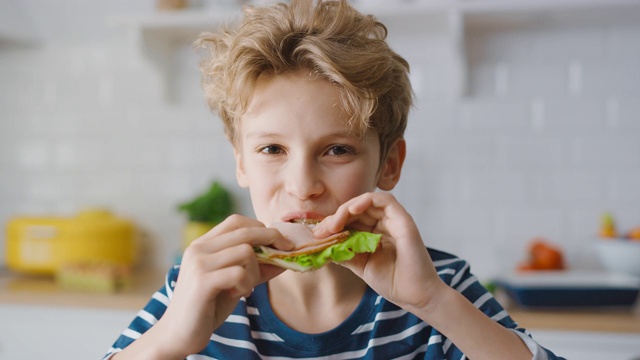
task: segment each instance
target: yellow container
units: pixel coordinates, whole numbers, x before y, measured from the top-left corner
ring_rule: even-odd
[[[210,222],[206,222],[188,221],[184,227],[183,232],[183,238],[182,249],[183,251],[196,239],[207,233],[210,230],[217,224]]]
[[[13,270],[30,273],[53,274],[64,264],[83,262],[103,262],[122,265],[133,265],[136,259],[135,226],[128,220],[116,217],[107,210],[88,210],[79,213],[74,217],[26,217],[14,218],[7,223],[6,250],[7,266]]]

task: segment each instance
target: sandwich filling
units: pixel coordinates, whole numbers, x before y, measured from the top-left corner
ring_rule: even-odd
[[[381,235],[366,232],[346,230],[321,239],[316,239],[312,232],[315,222],[301,221],[303,222],[280,222],[271,224],[270,227],[278,230],[288,239],[294,243],[294,249],[287,251],[280,250],[265,246],[256,247],[256,253],[259,261],[297,271],[306,271],[319,268],[330,262],[337,262],[349,260],[358,253],[369,252],[374,252],[380,241]]]

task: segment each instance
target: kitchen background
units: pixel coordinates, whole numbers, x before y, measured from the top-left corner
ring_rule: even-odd
[[[386,2],[361,1],[355,4],[372,11],[389,24],[391,45],[410,61],[417,100],[407,133],[409,152],[400,186],[393,192],[414,216],[428,245],[455,253],[471,261],[472,269],[482,280],[512,269],[525,257],[526,244],[534,237],[543,236],[562,247],[571,267],[596,267],[593,246],[603,211],[612,212],[622,229],[640,224],[640,3],[635,1],[539,1],[535,6],[522,1],[429,2],[425,0]],[[190,48],[190,29],[204,22],[197,15],[194,26],[155,18],[155,1],[4,0],[0,6],[0,128],[0,224],[18,215],[72,215],[86,207],[103,207],[132,220],[145,234],[142,264],[166,269],[180,251],[181,232],[187,218],[176,210],[178,204],[205,190],[217,178],[232,191],[241,213],[252,214],[248,194],[235,185],[233,155],[218,118],[207,109],[199,86],[198,53]],[[201,4],[208,13],[234,14],[238,11],[230,6],[212,2]],[[163,27],[188,29],[176,38]],[[4,263],[4,232],[0,237],[0,266]],[[460,12],[450,10],[462,3]]]

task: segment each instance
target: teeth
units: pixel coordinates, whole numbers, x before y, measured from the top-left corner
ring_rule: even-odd
[[[320,222],[317,220],[311,219],[297,218],[299,219],[294,219],[290,221],[294,223],[299,223],[307,225],[315,225]]]

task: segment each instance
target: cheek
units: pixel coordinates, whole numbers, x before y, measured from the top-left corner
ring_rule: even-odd
[[[262,182],[256,181],[249,186],[249,191],[253,210],[257,219],[261,221],[268,221],[271,210],[271,205],[273,197],[273,193],[272,186],[266,182]]]
[[[368,166],[359,166],[351,169],[332,181],[332,187],[341,195],[342,201],[346,201],[350,199],[366,192],[370,192],[376,190],[377,177],[376,172],[372,170],[372,167]]]
[[[281,180],[277,171],[273,171],[273,167],[261,165],[255,166],[255,163],[248,171],[248,177],[250,180],[250,187],[251,191],[256,193],[256,196],[268,197],[272,195],[275,190],[280,184]]]
[[[263,173],[255,173],[249,174],[250,182],[250,187],[251,192],[256,194],[256,196],[260,196],[264,197],[270,194],[273,191],[271,190],[274,186],[275,179],[268,175]]]

